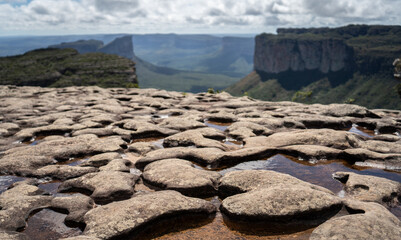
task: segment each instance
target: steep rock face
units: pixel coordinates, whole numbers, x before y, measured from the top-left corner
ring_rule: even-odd
[[[274,35],[263,34],[256,37],[255,55],[254,58],[255,70],[270,73],[279,73],[291,70],[292,71],[318,70],[322,73],[336,72],[345,69],[352,58],[353,53],[352,49],[342,40],[326,38],[320,39],[313,39],[307,40],[291,38],[279,38]]]
[[[134,55],[134,52],[132,40],[132,36],[122,36],[124,37],[117,38],[113,41],[99,49],[98,48],[98,52],[101,52],[109,54],[115,54],[129,59],[133,59]]]

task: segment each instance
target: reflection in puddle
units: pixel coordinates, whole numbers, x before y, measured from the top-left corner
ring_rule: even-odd
[[[49,209],[43,209],[35,214],[29,218],[27,222],[27,226],[23,232],[32,240],[41,240],[45,239],[47,240],[60,239],[58,238],[77,236],[83,233],[79,228],[69,228],[64,224],[64,220],[67,215],[56,212]]]
[[[324,187],[332,191],[338,195],[344,197],[345,193],[343,190],[343,184],[332,178],[332,174],[339,171],[353,172],[358,174],[375,176],[401,182],[401,174],[380,169],[372,168],[360,168],[354,165],[350,165],[346,162],[341,160],[319,161],[318,164],[313,164],[306,161],[301,161],[291,157],[278,154],[266,160],[260,160],[241,163],[233,167],[218,171],[223,175],[231,171],[246,170],[273,170],[279,172],[288,174],[304,181]],[[399,205],[397,208],[390,209],[397,217],[401,219],[401,209]]]
[[[77,166],[83,163],[88,160],[90,159],[88,158],[76,158],[72,157],[70,158],[66,161],[59,161],[55,164],[60,165]]]
[[[337,193],[343,189],[342,185],[339,181],[335,180],[331,177],[333,173],[340,171],[354,172],[363,175],[369,175],[381,177],[396,181],[401,182],[401,174],[400,174],[379,169],[367,168],[363,169],[355,168],[344,161],[334,160],[319,161],[318,164],[312,164],[306,161],[300,161],[292,157],[291,157],[278,154],[266,160],[260,160],[241,163],[233,167],[218,171],[223,175],[228,172],[242,170],[272,170],[283,173],[286,173],[297,178],[329,189],[336,193]]]
[[[211,127],[224,132],[232,123],[226,123],[214,122],[205,120],[204,123],[209,127]]]
[[[38,185],[39,188],[46,191],[47,192],[53,195],[56,195],[57,193],[58,188],[61,184],[63,182],[55,180],[53,181],[45,182]]]
[[[256,229],[255,224],[253,223],[237,223],[230,221],[224,217],[218,212],[215,217],[210,217],[206,219],[201,219],[197,218],[191,219],[186,218],[184,219],[174,219],[174,221],[168,220],[160,222],[145,232],[141,233],[136,239],[169,239],[173,240],[180,239],[238,239],[242,240],[249,239],[255,240],[264,239],[308,239],[313,229],[303,230],[299,232],[291,234],[279,233],[272,234],[270,229],[266,229],[266,224]],[[243,229],[248,229],[251,231],[243,231]],[[131,240],[135,238],[127,238]]]
[[[223,140],[223,142],[224,144],[236,146],[242,148],[243,146],[243,142],[232,138],[227,138]]]
[[[46,136],[37,136],[33,137],[29,140],[25,141],[22,141],[22,143],[27,145],[34,146],[41,142]]]
[[[348,131],[362,136],[370,138],[371,138],[378,134],[375,131],[366,129],[366,128],[358,126],[359,125],[353,124],[352,125],[352,126]]]
[[[27,178],[21,177],[20,177],[8,175],[9,176],[0,176],[0,194],[7,190],[9,186],[16,182],[25,180]]]

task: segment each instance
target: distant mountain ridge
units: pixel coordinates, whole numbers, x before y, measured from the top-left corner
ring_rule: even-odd
[[[90,41],[94,48],[90,52],[95,51],[101,45],[107,44],[118,38],[129,35],[132,36],[136,56],[144,60],[157,66],[166,67],[186,71],[219,74],[239,78],[246,76],[253,68],[254,38],[249,35],[243,35],[227,37],[223,35],[191,34],[97,34],[93,35],[77,35],[55,36],[31,36],[9,37],[0,37],[0,56],[9,56],[21,54],[33,50],[59,44],[63,42],[66,48],[69,43],[74,43],[74,48],[80,51],[88,47],[84,41],[79,44],[79,40],[86,41]]]
[[[73,42],[66,42],[56,45],[48,46],[52,48],[72,48],[82,52],[86,52],[90,51],[97,52],[101,52],[110,54],[114,54],[133,60],[136,64],[136,68],[139,81],[139,86],[145,88],[156,88],[179,91],[190,92],[198,92],[207,91],[208,88],[223,89],[237,81],[237,78],[216,74],[212,74],[190,71],[185,71],[164,67],[157,66],[140,58],[134,54],[134,47],[132,41],[132,35],[125,35],[117,38],[105,45],[101,41],[91,40],[81,40]]]
[[[114,54],[130,59],[134,58],[134,51],[132,41],[132,36],[128,35],[126,36],[118,37],[108,44],[104,45],[103,41],[93,40],[80,40],[73,42],[64,42],[60,44],[54,45],[50,45],[49,48],[61,48],[59,49],[71,48],[76,49],[79,53],[84,54],[82,53],[100,52],[108,54]]]
[[[350,102],[366,106],[370,108],[401,108],[401,102],[394,88],[397,82],[392,78],[392,62],[396,57],[401,55],[401,26],[384,26],[350,25],[345,27],[335,28],[289,29],[278,29],[276,34],[261,34],[255,38],[254,72],[226,90],[235,95],[247,94],[250,96],[266,100],[292,100],[315,103]]]

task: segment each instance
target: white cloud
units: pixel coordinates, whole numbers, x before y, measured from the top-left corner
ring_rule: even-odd
[[[27,3],[27,0],[0,0],[0,3],[9,3],[20,4]]]
[[[55,34],[113,32],[140,33],[152,32],[203,33],[256,33],[266,31],[273,31],[278,27],[311,27],[328,26],[332,27],[354,23],[383,24],[400,24],[401,16],[397,11],[396,0],[329,0],[325,1],[317,0],[217,0],[151,0],[62,0],[14,0],[0,0],[0,34]]]

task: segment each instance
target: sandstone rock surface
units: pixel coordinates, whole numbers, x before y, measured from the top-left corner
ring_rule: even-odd
[[[117,171],[101,171],[97,173],[90,173],[78,178],[68,180],[62,183],[59,187],[59,191],[64,192],[73,191],[76,189],[82,189],[87,190],[91,192],[91,196],[96,202],[103,203],[108,203],[116,200],[125,199],[129,198],[134,192],[134,185],[138,178],[138,176],[129,173],[125,173]]]
[[[147,182],[156,186],[162,189],[169,189],[178,191],[185,195],[194,196],[214,196],[217,192],[218,179],[222,176],[219,173],[195,168],[191,162],[179,159],[167,159],[154,162],[146,166],[143,173],[143,179]]]
[[[67,235],[75,239],[101,239],[131,237],[150,226],[160,226],[171,220],[178,225],[178,232],[170,233],[176,239],[193,219],[200,228],[190,229],[197,234],[207,228],[208,236],[219,236],[222,231],[229,234],[231,239],[249,237],[237,224],[230,225],[238,219],[252,226],[269,222],[284,227],[289,238],[297,236],[307,238],[312,230],[312,236],[322,239],[349,239],[398,237],[399,221],[399,172],[401,168],[401,111],[381,109],[370,110],[360,106],[346,104],[312,105],[290,102],[267,102],[244,97],[237,98],[225,93],[182,93],[151,89],[134,89],[86,87],[53,88],[0,86],[0,221],[0,236],[19,238],[31,237],[28,229],[25,235],[14,232],[27,226],[27,217],[38,210],[48,209],[32,216],[31,220],[42,220],[49,213],[60,226],[87,226],[83,236]],[[266,227],[265,232],[252,234],[276,238],[286,238]],[[229,218],[227,224],[220,224],[220,214],[208,216],[217,209]],[[340,183],[332,178],[333,173],[345,183]],[[173,219],[184,219],[183,225]],[[309,230],[303,229],[303,223],[307,223]],[[207,196],[213,197],[205,200],[199,198]],[[293,228],[285,225],[294,222]],[[151,230],[156,234],[160,228]]]
[[[125,235],[158,218],[171,216],[178,213],[186,215],[197,214],[201,214],[208,215],[214,213],[216,210],[215,206],[205,200],[186,197],[175,191],[160,191],[152,193],[142,194],[135,196],[130,199],[113,203],[93,209],[86,214],[84,218],[87,225],[84,234],[102,239],[107,239],[119,237]]]

